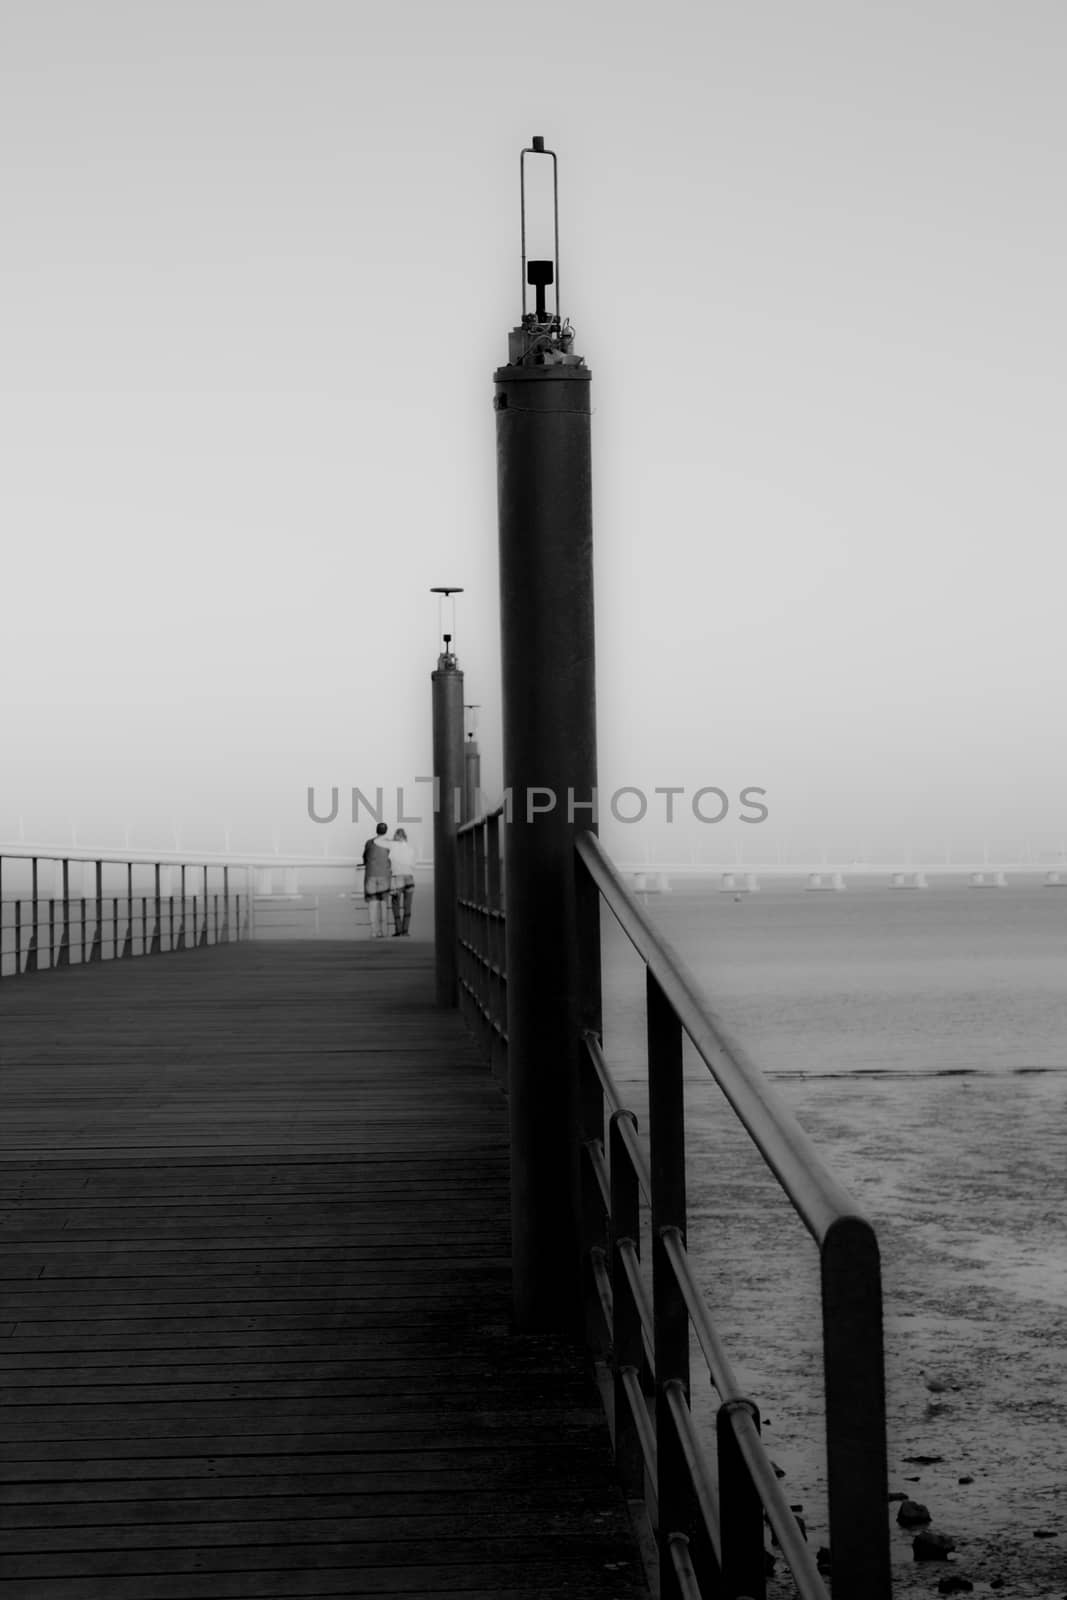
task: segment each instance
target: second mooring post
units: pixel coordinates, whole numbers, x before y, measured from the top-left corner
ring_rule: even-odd
[[[452,635],[445,633],[436,669],[432,674],[434,809],[434,907],[436,1003],[451,1008],[458,1005],[456,889],[457,824],[463,780],[463,674],[451,649]]]

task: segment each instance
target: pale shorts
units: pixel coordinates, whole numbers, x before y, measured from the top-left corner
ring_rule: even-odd
[[[386,877],[371,877],[366,878],[364,884],[364,893],[366,899],[382,897],[390,891],[390,880]]]

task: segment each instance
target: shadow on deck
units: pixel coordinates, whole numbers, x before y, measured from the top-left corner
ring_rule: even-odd
[[[598,1402],[579,1355],[559,1342],[510,1334],[506,1105],[455,1015],[435,1009],[430,947],[344,942],[227,946],[33,977],[0,987],[3,1264],[0,1591],[25,1600],[123,1600],[448,1594],[455,1600],[539,1600],[648,1594]]]

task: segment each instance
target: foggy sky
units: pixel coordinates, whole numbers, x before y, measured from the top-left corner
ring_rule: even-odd
[[[487,791],[500,785],[493,375],[519,308],[518,151],[537,132],[559,153],[563,306],[592,371],[601,787],[766,789],[765,848],[1061,840],[1065,793],[1064,320],[1067,16],[1055,3],[668,4],[628,12],[617,5],[246,3],[0,5],[0,372],[3,766],[0,837],[61,838],[135,824],[146,844],[229,825],[235,841],[323,842],[305,816],[308,785],[394,789],[429,771],[429,678],[439,646],[432,584],[463,584],[456,634],[468,701],[478,702]],[[627,853],[759,847],[734,822],[616,831]],[[337,824],[329,848],[344,854],[367,830]]]

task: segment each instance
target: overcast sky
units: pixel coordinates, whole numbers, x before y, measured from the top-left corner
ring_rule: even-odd
[[[462,583],[456,645],[480,719],[487,789],[500,787],[493,375],[519,307],[518,151],[538,133],[559,153],[563,306],[592,371],[601,787],[766,788],[767,824],[676,827],[671,838],[615,829],[627,852],[791,845],[1061,839],[1067,794],[1064,506],[1067,12],[1059,0],[775,0],[729,3],[364,4],[317,0],[3,0],[0,4],[0,436],[2,761],[0,836],[56,837],[131,822],[147,840],[229,824],[235,838],[307,839],[307,786],[394,790],[429,770],[429,679],[439,644],[431,584]],[[367,830],[337,823],[329,847],[343,853]]]

